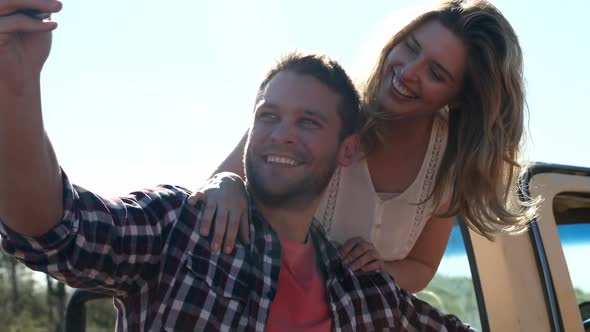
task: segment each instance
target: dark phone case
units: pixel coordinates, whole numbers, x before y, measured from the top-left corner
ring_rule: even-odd
[[[20,9],[22,10],[18,10],[17,13],[25,14],[26,15],[33,18],[37,19],[42,20],[46,19],[50,17],[50,14],[36,10],[30,9]]]

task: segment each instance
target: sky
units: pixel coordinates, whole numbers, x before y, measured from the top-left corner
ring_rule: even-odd
[[[173,183],[195,189],[229,153],[248,128],[256,90],[265,71],[281,56],[295,49],[326,53],[339,61],[356,80],[371,67],[383,40],[433,1],[322,1],[308,0],[288,1],[266,0],[234,1],[211,0],[166,2],[149,0],[125,0],[79,1],[63,0],[64,10],[53,17],[60,25],[54,34],[52,52],[43,71],[42,88],[45,125],[64,171],[78,184],[106,195],[121,195],[133,190],[164,183]],[[590,74],[590,47],[586,40],[589,31],[579,28],[586,19],[583,15],[590,10],[590,2],[583,0],[565,0],[554,2],[497,0],[493,2],[507,17],[519,36],[524,53],[528,104],[530,115],[524,158],[530,160],[590,167],[590,154],[587,143],[590,124],[590,107],[585,102]]]

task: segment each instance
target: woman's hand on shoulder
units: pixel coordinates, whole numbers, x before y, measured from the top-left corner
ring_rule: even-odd
[[[241,177],[234,173],[228,172],[221,172],[208,179],[204,185],[189,197],[188,202],[191,206],[198,207],[200,211],[198,216],[197,225],[199,225],[199,232],[201,236],[209,236],[213,227],[213,235],[211,239],[211,250],[216,251],[220,251],[223,241],[223,249],[226,254],[231,253],[235,245],[236,238],[239,232],[241,241],[248,244],[249,240],[248,201],[244,183]]]
[[[359,270],[366,272],[380,270],[384,270],[384,261],[379,253],[372,243],[367,241],[360,237],[355,237],[348,240],[340,247],[339,251],[345,265],[347,265],[351,270],[355,272]]]

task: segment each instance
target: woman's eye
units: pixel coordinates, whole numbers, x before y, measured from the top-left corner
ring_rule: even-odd
[[[431,70],[431,73],[435,80],[439,81],[443,81],[444,79],[442,75],[435,70],[433,70],[435,69]]]
[[[417,51],[415,47],[412,46],[410,42],[405,42],[406,47],[413,53],[416,53]]]

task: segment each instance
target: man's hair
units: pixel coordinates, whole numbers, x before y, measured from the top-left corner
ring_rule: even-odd
[[[318,80],[340,96],[338,111],[342,125],[339,136],[340,140],[356,132],[359,124],[360,106],[360,100],[359,95],[352,81],[341,66],[334,60],[325,55],[317,54],[304,54],[297,52],[291,52],[282,58],[268,71],[259,87],[256,98],[255,105],[260,101],[266,87],[271,79],[280,72],[290,72],[302,75],[308,75]]]

